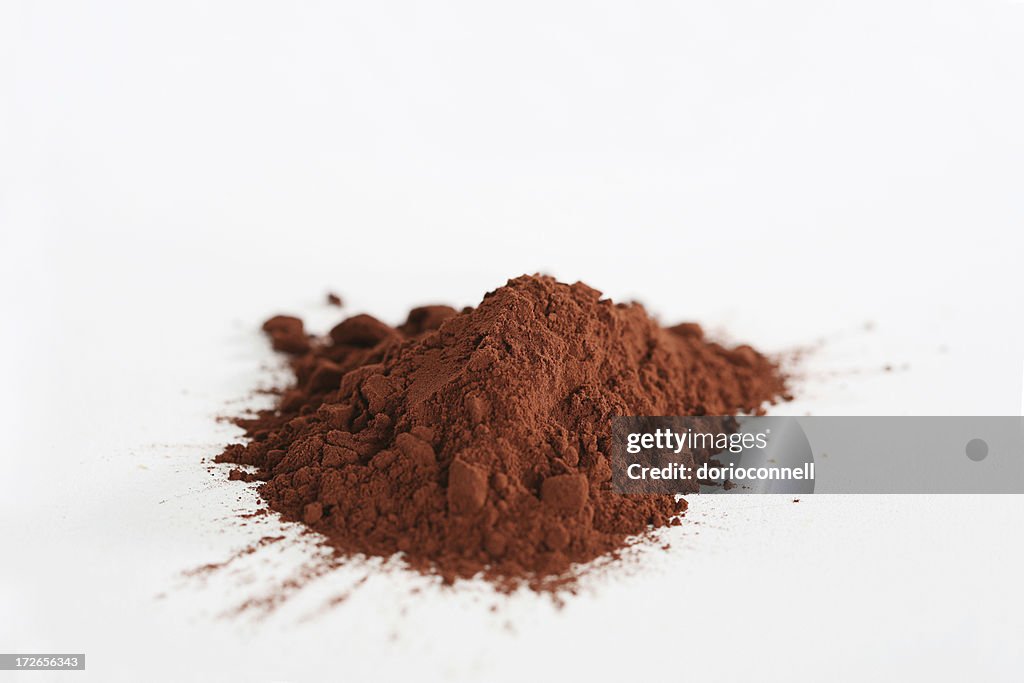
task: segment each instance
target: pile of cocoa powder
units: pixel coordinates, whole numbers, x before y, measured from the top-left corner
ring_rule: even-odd
[[[250,440],[228,447],[217,460],[255,466],[268,507],[319,532],[339,553],[389,557],[399,553],[407,566],[451,580],[481,575],[505,590],[523,584],[542,588],[570,575],[570,568],[622,549],[632,537],[678,522],[687,504],[674,496],[626,496],[611,491],[608,443],[613,415],[728,415],[761,412],[766,404],[787,397],[784,377],[776,363],[748,346],[728,348],[708,340],[693,322],[663,329],[639,304],[615,304],[584,283],[562,284],[547,276],[521,276],[485,296],[477,308],[423,307],[411,311],[406,322],[395,329],[367,315],[352,316],[334,327],[326,340],[308,336],[298,318],[277,315],[263,325],[275,349],[292,355],[295,384],[281,393],[276,408],[237,420]]]

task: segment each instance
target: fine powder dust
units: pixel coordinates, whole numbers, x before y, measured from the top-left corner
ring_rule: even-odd
[[[485,295],[478,307],[460,311],[444,306],[417,307],[397,329],[366,315],[351,316],[332,329],[328,340],[307,336],[300,319],[279,315],[263,325],[275,349],[292,355],[295,384],[281,394],[276,408],[237,421],[246,431],[249,443],[231,445],[217,460],[255,466],[261,494],[271,509],[320,533],[341,555],[400,556],[409,567],[452,580],[480,575],[504,590],[525,584],[540,589],[569,580],[571,567],[623,549],[632,537],[678,522],[687,504],[671,495],[623,495],[612,492],[608,448],[613,415],[727,415],[762,412],[764,404],[787,398],[784,377],[775,363],[748,346],[728,348],[706,340],[700,327],[692,322],[662,329],[639,304],[614,304],[586,284],[565,285],[545,276],[522,276]]]

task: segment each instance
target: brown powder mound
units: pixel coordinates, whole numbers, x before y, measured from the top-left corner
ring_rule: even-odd
[[[724,415],[760,411],[765,403],[785,397],[784,381],[776,365],[747,345],[731,349],[706,341],[699,326],[688,323],[664,330],[637,304],[614,304],[583,283],[566,285],[544,276],[523,276],[486,295],[478,308],[459,311],[443,306],[416,308],[398,329],[363,314],[348,318],[331,330],[328,341],[307,337],[298,319],[280,316],[263,325],[275,348],[294,354],[295,386],[283,393],[277,409],[238,421],[252,441],[229,447],[218,460],[258,466],[262,493],[271,508],[320,532],[342,553],[389,557],[399,552],[410,567],[442,575],[447,581],[482,574],[504,589],[525,583],[538,588],[565,575],[573,563],[583,563],[623,548],[629,537],[677,522],[686,505],[672,496],[627,496],[611,492],[607,449],[612,415]]]

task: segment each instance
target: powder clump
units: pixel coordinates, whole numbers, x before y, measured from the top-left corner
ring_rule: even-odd
[[[408,566],[452,580],[481,574],[503,589],[526,583],[538,589],[564,579],[573,563],[584,563],[623,548],[630,537],[677,522],[687,504],[673,496],[618,494],[612,491],[608,448],[613,415],[728,415],[761,411],[766,403],[785,397],[785,381],[774,363],[747,345],[731,349],[706,340],[700,327],[692,323],[664,329],[638,304],[614,304],[586,284],[565,285],[545,276],[522,276],[485,295],[478,307],[460,311],[444,306],[417,307],[397,329],[363,313],[340,322],[323,341],[307,336],[299,320],[280,315],[264,324],[275,349],[293,354],[294,386],[283,392],[275,409],[237,420],[251,441],[243,447],[234,444],[219,457],[221,461],[255,466],[263,483],[259,490],[271,508],[322,533],[339,552],[388,557],[400,552]]]

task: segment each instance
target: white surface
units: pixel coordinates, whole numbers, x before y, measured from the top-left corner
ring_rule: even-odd
[[[435,301],[469,304],[510,276],[538,270],[588,282],[616,298],[639,298],[665,320],[696,319],[737,339],[780,350],[826,338],[790,411],[823,414],[1016,414],[1021,408],[1021,274],[1024,162],[1024,5],[1015,2],[701,3],[317,3],[10,3],[0,8],[0,251],[3,261],[3,494],[0,498],[0,651],[86,651],[86,673],[24,674],[23,680],[552,680],[686,677],[697,680],[1018,679],[1021,665],[1024,500],[1019,497],[696,498],[689,523],[638,574],[607,577],[559,611],[532,594],[497,600],[480,587],[410,593],[415,577],[376,572],[340,606],[319,612],[325,600],[366,574],[358,565],[322,578],[265,618],[216,616],[288,577],[315,550],[301,545],[267,548],[206,580],[182,578],[182,570],[225,559],[276,525],[240,526],[236,515],[256,499],[201,463],[238,432],[212,420],[273,374],[258,322],[279,310],[303,313],[322,331],[339,313],[319,303],[327,287],[342,293],[351,306],[395,322],[413,304]]]

